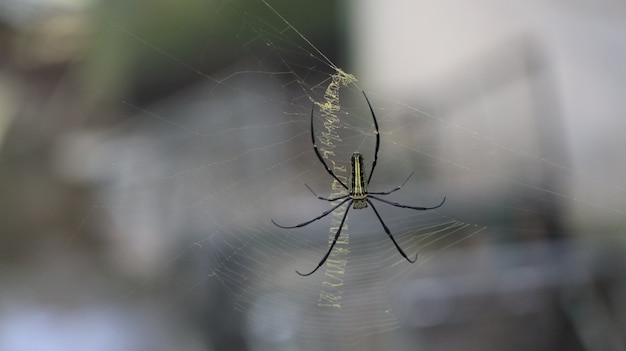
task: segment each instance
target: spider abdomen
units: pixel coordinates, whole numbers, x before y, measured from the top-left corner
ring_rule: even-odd
[[[364,176],[363,167],[363,157],[360,153],[356,152],[351,156],[351,179],[349,192],[350,190],[350,197],[353,201],[353,208],[358,209],[367,208],[367,184]]]

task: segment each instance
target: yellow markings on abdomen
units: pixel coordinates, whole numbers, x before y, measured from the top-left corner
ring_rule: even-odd
[[[351,157],[351,175],[350,192],[350,196],[353,201],[353,209],[361,209],[367,207],[367,201],[366,203],[367,195],[367,186],[364,178],[363,169],[363,158],[361,154],[356,151]]]

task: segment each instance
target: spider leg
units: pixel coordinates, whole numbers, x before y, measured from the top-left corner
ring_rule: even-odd
[[[308,276],[312,274],[318,270],[325,262],[328,258],[334,247],[339,237],[346,218],[349,211],[351,207],[349,206],[348,206],[345,212],[340,225],[334,238],[333,241],[324,257],[322,259],[318,264],[317,267],[310,272],[305,274],[301,273],[296,270],[296,273],[302,276]],[[346,200],[342,202],[342,203],[348,200],[347,198]]]
[[[272,219],[271,218],[271,222],[278,227],[285,229],[290,229],[302,227],[307,225],[326,216],[335,210],[349,200],[351,198],[347,198],[335,206],[321,214],[321,215],[313,219],[294,226],[283,226],[278,224]]]
[[[319,196],[305,183],[305,185],[318,199],[328,201],[334,201],[346,198],[350,195],[348,194],[334,198],[327,198]]]
[[[414,259],[412,260],[408,258],[408,257],[398,244],[391,233],[389,229],[384,222],[372,202],[368,199],[366,201],[370,204],[372,208],[383,227],[385,231],[396,247],[399,252],[405,259],[411,263],[414,263],[417,259],[418,254],[416,254]]]
[[[370,195],[369,196],[369,197],[396,207],[405,208],[416,210],[428,210],[435,209],[441,207],[444,203],[446,199],[446,197],[443,198],[442,202],[437,205],[433,207],[424,207],[410,206],[401,204],[383,199],[376,196]]]
[[[388,195],[402,188],[414,174],[414,171],[413,171],[402,184],[391,190],[386,192],[368,192],[368,194],[383,195]]]
[[[313,147],[316,155],[319,160],[323,165],[329,174],[343,186],[344,188],[348,190],[348,188],[345,183],[342,182],[334,173],[328,166],[322,157],[317,147],[314,132],[314,127],[313,123],[314,111],[315,103],[312,107],[311,116],[311,135]]]
[[[377,163],[378,154],[380,143],[380,136],[378,124],[376,119],[375,114],[367,96],[364,91],[362,91],[371,112],[373,119],[375,128],[376,142],[374,158],[371,168],[369,176],[367,182],[367,184],[369,184],[373,174],[375,168]]]

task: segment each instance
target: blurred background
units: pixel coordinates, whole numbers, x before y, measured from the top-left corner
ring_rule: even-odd
[[[626,109],[626,4],[616,1],[418,1],[209,1],[0,0],[0,350],[452,350],[626,350],[626,166],[623,113]],[[421,206],[435,205],[445,195],[447,204],[436,211],[414,212],[396,208],[380,208],[381,214],[408,255],[421,254],[418,263],[410,266],[395,250],[371,211],[351,211],[338,250],[348,258],[332,260],[312,277],[301,278],[293,270],[307,271],[320,261],[337,226],[332,216],[301,229],[283,230],[271,225],[270,218],[288,226],[319,216],[330,205],[309,194],[305,182],[323,197],[331,194],[331,180],[312,153],[309,133],[311,104],[326,101],[339,67],[359,80],[341,88],[341,120],[336,139],[316,108],[316,130],[337,167],[357,149],[371,161],[374,141],[370,112],[359,90],[366,90],[380,124],[381,149],[371,191],[391,190],[415,170],[415,176],[390,200]]]

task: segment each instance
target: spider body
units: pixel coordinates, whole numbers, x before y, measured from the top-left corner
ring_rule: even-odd
[[[332,242],[328,250],[325,255],[314,269],[308,273],[304,274],[297,271],[295,272],[302,276],[307,276],[313,274],[325,263],[333,249],[339,237],[351,205],[355,209],[362,209],[371,206],[371,207],[386,233],[398,251],[405,259],[411,263],[415,262],[417,258],[417,253],[414,259],[410,259],[405,253],[396,241],[374,205],[370,199],[372,199],[397,207],[423,211],[428,210],[435,209],[443,205],[446,199],[445,196],[439,205],[431,207],[424,207],[412,206],[401,204],[378,197],[388,195],[398,190],[413,176],[413,171],[402,184],[391,190],[384,192],[368,192],[367,188],[370,183],[377,161],[380,142],[380,135],[378,125],[374,111],[364,91],[363,94],[368,105],[374,122],[376,141],[374,158],[372,164],[369,175],[366,180],[363,166],[364,160],[362,155],[358,152],[353,153],[351,157],[351,174],[349,187],[341,180],[340,180],[328,166],[322,157],[317,147],[315,137],[313,121],[315,104],[311,111],[311,137],[314,151],[318,159],[322,164],[326,170],[336,181],[348,191],[347,195],[331,198],[319,196],[307,185],[305,185],[318,199],[331,202],[338,201],[340,202],[316,218],[293,226],[283,226],[278,224],[272,219],[272,223],[280,228],[289,229],[303,227],[326,216],[334,211],[347,202],[350,202],[346,208],[340,224]]]

